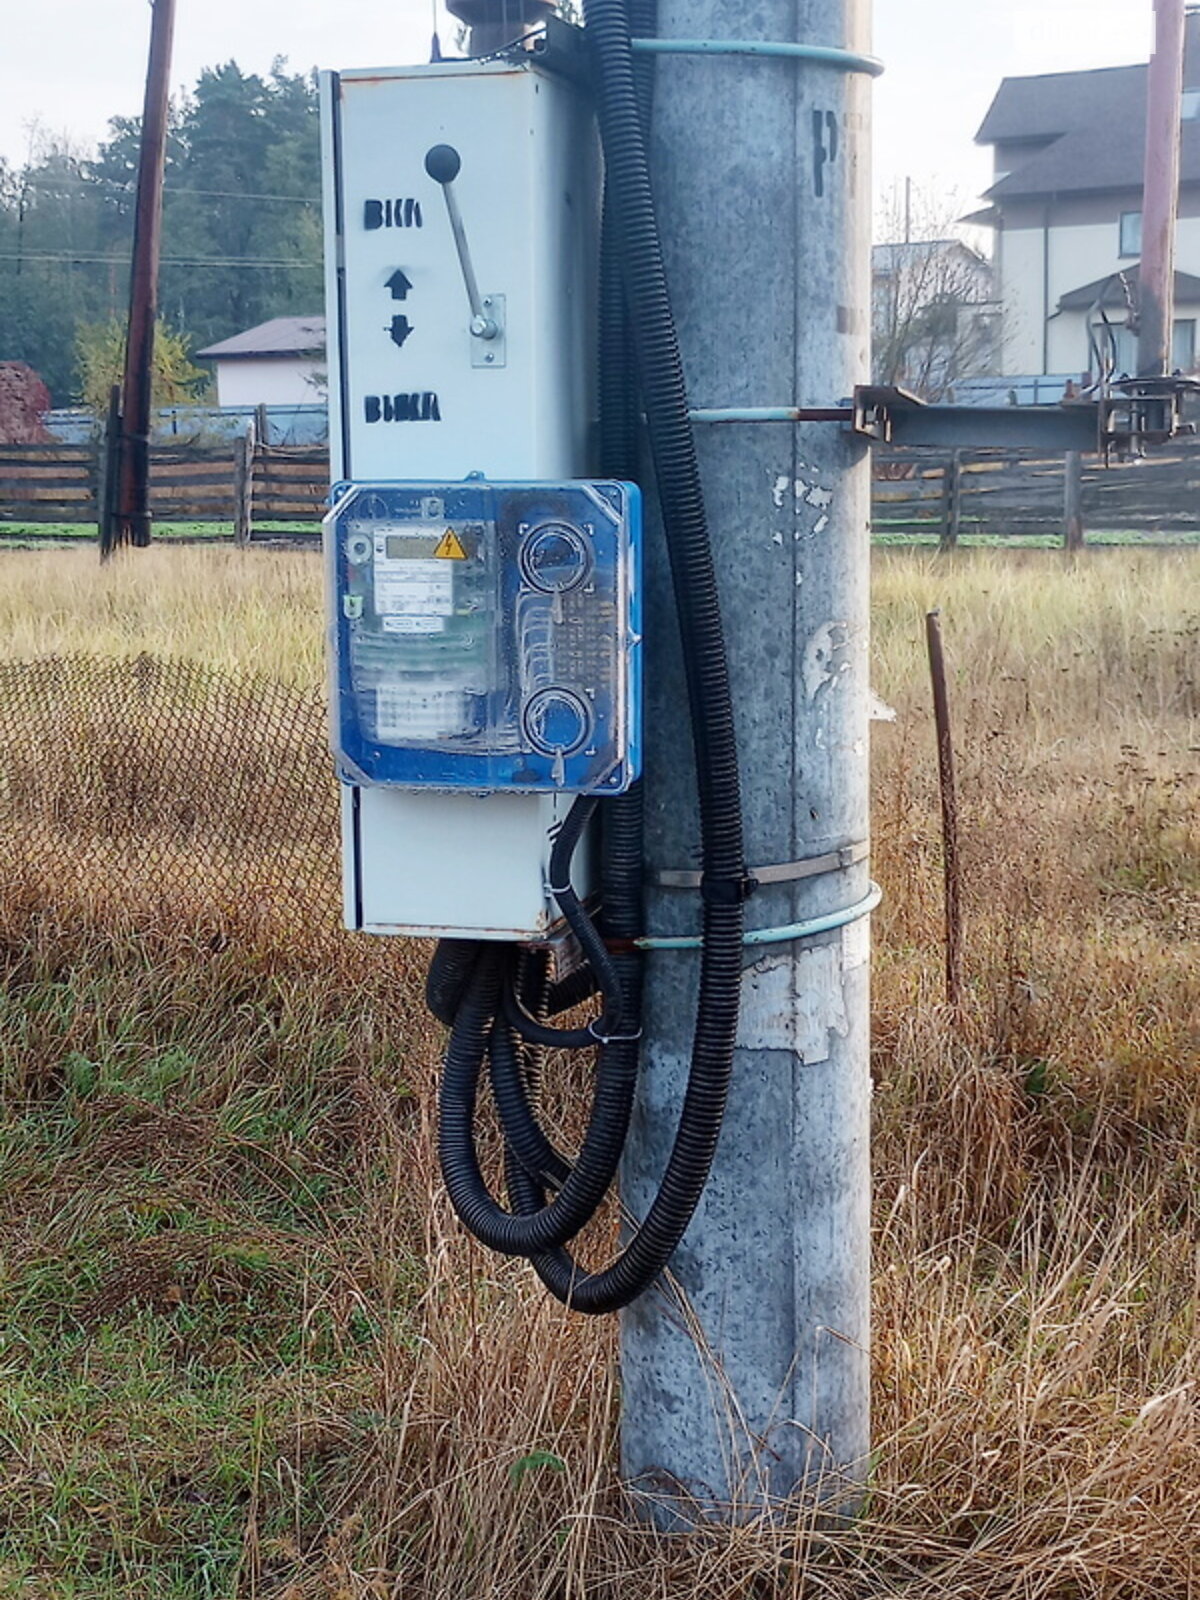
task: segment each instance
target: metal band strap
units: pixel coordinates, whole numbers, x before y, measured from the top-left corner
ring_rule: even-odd
[[[867,859],[870,853],[869,841],[861,841],[822,856],[783,864],[749,869],[748,877],[759,886],[773,885],[799,881],[838,871],[845,871]],[[699,871],[676,870],[664,870],[652,875],[651,882],[658,887],[670,889],[701,889],[704,876]]]
[[[883,62],[877,58],[837,47],[784,42],[749,40],[697,40],[666,38],[636,38],[631,40],[632,51],[639,53],[702,55],[730,55],[768,57],[801,60],[854,73],[863,73],[871,77],[879,77],[885,70]]]
[[[750,930],[743,937],[743,945],[750,947],[793,942],[842,929],[870,915],[880,904],[883,896],[881,887],[873,882],[867,895],[863,900],[841,911],[778,927]],[[703,938],[699,935],[676,937],[641,937],[632,942],[640,950],[671,951],[695,950],[703,947]]]

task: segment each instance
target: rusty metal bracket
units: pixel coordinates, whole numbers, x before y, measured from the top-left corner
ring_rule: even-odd
[[[912,448],[1024,450],[1048,454],[1074,452],[1124,458],[1137,456],[1180,435],[1196,433],[1196,424],[1182,420],[1183,402],[1188,395],[1200,395],[1200,380],[1180,377],[1120,379],[1101,397],[1066,400],[1056,405],[966,406],[928,403],[909,391],[895,386],[865,385],[856,388],[852,400],[825,407],[772,406],[695,408],[688,415],[698,425],[837,424],[872,443]]]
[[[1100,454],[1106,461],[1113,455],[1134,457],[1183,433],[1195,432],[1194,424],[1182,421],[1182,405],[1187,394],[1200,394],[1200,381],[1179,377],[1122,379],[1102,398],[1068,400],[1058,405],[983,407],[930,404],[901,388],[866,385],[855,389],[852,430],[873,442],[900,446],[980,449],[993,448]]]
[[[1182,419],[1183,402],[1187,396],[1200,394],[1200,381],[1177,376],[1118,379],[1106,401],[1102,448],[1103,454],[1140,455],[1148,448],[1166,443],[1179,434],[1195,434],[1196,424]]]
[[[873,442],[906,447],[991,448],[1093,453],[1102,448],[1102,405],[1096,401],[1073,401],[1058,405],[976,407],[926,403],[901,387],[866,385],[855,389],[852,426],[855,432]]]

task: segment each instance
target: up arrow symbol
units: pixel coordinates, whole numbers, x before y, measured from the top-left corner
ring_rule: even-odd
[[[385,286],[389,289],[394,300],[404,301],[413,286],[403,270],[399,267],[386,282]]]

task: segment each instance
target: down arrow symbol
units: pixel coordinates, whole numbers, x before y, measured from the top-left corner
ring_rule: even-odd
[[[414,330],[405,315],[397,315],[392,318],[390,329],[390,337],[398,348],[402,348],[407,339]]]

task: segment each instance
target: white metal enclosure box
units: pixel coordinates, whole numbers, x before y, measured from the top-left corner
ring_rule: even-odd
[[[599,211],[597,143],[589,108],[576,88],[530,63],[457,61],[432,65],[323,74],[321,83],[331,457],[334,482],[452,481],[475,473],[510,482],[586,477],[591,465],[594,283]],[[547,937],[557,915],[545,888],[551,829],[564,817],[570,796],[431,793],[347,786],[343,793],[345,913],[347,926],[374,932],[527,940]],[[443,185],[426,169],[426,156],[439,145],[460,157],[452,185],[469,256],[494,337],[478,336]],[[587,892],[587,852],[581,850],[578,887]]]

